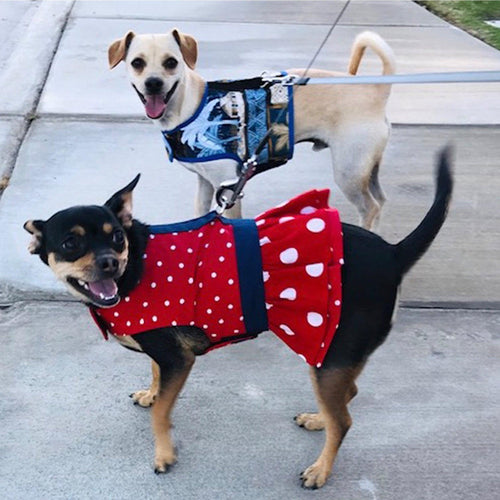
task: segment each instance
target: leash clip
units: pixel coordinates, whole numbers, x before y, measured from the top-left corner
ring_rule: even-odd
[[[215,198],[217,205],[216,209],[217,213],[222,214],[225,210],[233,207],[237,200],[241,199],[244,196],[243,189],[246,183],[252,176],[255,172],[257,165],[257,155],[253,154],[242,166],[237,179],[230,180],[222,182],[217,190]]]

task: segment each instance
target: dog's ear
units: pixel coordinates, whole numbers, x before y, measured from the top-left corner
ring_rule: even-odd
[[[132,213],[132,192],[139,180],[141,174],[138,174],[132,182],[114,194],[111,198],[106,201],[105,206],[109,208],[117,217],[124,228],[131,228],[133,216]]]
[[[28,220],[23,226],[25,230],[31,234],[32,238],[28,246],[28,249],[31,254],[40,254],[41,249],[43,241],[43,230],[45,222],[41,220]]]
[[[189,35],[181,33],[176,29],[172,29],[172,34],[180,48],[183,58],[186,63],[190,69],[194,69],[197,61],[197,57],[198,53],[197,44],[195,38]]]
[[[135,35],[134,31],[129,31],[124,37],[120,39],[115,41],[109,46],[108,51],[108,56],[109,66],[111,70],[122,61],[125,59],[127,52],[131,42]]]

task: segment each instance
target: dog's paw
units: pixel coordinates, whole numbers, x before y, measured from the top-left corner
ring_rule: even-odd
[[[302,487],[308,489],[317,489],[322,487],[326,482],[330,474],[330,470],[319,462],[315,462],[315,463],[302,472],[300,476],[302,483]]]
[[[141,390],[130,394],[130,395],[135,405],[138,405],[142,407],[149,407],[153,404],[156,397],[156,393],[154,393],[149,389],[145,390]]]
[[[177,458],[175,452],[171,451],[172,452],[167,452],[161,453],[157,452],[155,458],[154,466],[154,470],[155,474],[160,474],[169,472],[172,466],[177,462]]]
[[[308,430],[314,431],[323,430],[325,426],[323,419],[319,413],[300,413],[294,417],[294,420],[297,425],[304,428]]]

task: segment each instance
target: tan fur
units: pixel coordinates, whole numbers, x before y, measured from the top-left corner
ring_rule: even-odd
[[[142,390],[137,391],[131,395],[134,402],[143,407],[148,407],[152,405],[155,400],[158,393],[159,388],[160,384],[160,370],[158,365],[153,361],[151,362],[152,372],[152,379],[150,387],[148,389]]]
[[[113,231],[113,227],[112,224],[108,223],[104,223],[103,226],[103,232],[109,234]]]
[[[345,195],[357,208],[360,215],[360,224],[367,229],[376,227],[385,198],[378,182],[378,169],[389,135],[390,128],[385,115],[386,104],[390,93],[390,85],[312,85],[294,87],[295,131],[295,141],[314,141],[316,151],[323,144],[331,149],[335,180]],[[130,81],[141,94],[147,94],[145,83],[149,77],[162,78],[165,95],[177,85],[162,116],[152,120],[164,130],[171,130],[193,116],[201,100],[206,83],[194,70],[197,55],[196,40],[189,35],[185,35],[174,29],[169,34],[150,35],[135,35],[130,32],[109,46],[110,67],[115,67],[119,58],[125,62]],[[214,193],[223,181],[234,178],[235,164],[232,160],[217,160],[207,165],[203,163],[185,163],[185,167],[199,175],[198,191],[195,206],[197,215],[203,215],[209,211],[214,202]],[[392,74],[396,70],[392,51],[385,41],[373,32],[363,32],[357,36],[353,44],[348,69],[351,74],[356,74],[366,48],[370,48],[381,58],[384,74]],[[309,70],[308,77],[335,77],[346,73],[319,70]],[[180,61],[175,70],[166,70],[162,64],[170,56]],[[130,64],[138,56],[148,63],[141,71],[135,70]],[[241,217],[241,209],[239,204],[224,215]],[[305,69],[290,69],[288,73],[301,75]]]
[[[35,254],[40,248],[42,240],[42,232],[34,226],[34,220],[29,220],[23,226],[25,230],[32,234],[32,238],[28,245],[28,250],[31,254]]]
[[[70,231],[77,235],[82,236],[86,235],[85,234],[85,230],[82,226],[78,225],[75,225]]]

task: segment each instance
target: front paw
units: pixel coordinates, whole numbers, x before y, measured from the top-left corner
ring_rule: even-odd
[[[177,458],[174,450],[170,451],[162,452],[157,452],[155,457],[154,470],[155,474],[160,474],[169,472],[170,468],[177,462]]]
[[[135,405],[138,405],[142,407],[151,407],[154,402],[157,394],[153,392],[149,389],[146,390],[140,390],[135,392],[130,395]]]
[[[300,477],[302,481],[302,487],[309,489],[317,489],[322,487],[326,482],[330,473],[329,469],[321,464],[321,462],[316,462],[305,470],[302,473]]]

